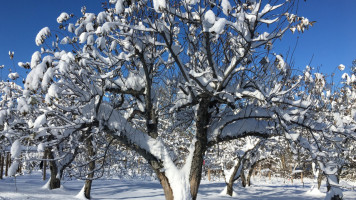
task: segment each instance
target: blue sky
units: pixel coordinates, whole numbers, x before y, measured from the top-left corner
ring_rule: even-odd
[[[339,64],[343,64],[348,67],[351,67],[352,60],[356,59],[356,0],[308,0],[305,2],[300,0],[298,15],[306,17],[311,21],[318,21],[314,26],[303,34],[289,32],[278,45],[275,53],[282,53],[295,46],[296,40],[299,36],[299,41],[294,54],[295,68],[303,69],[308,65],[312,58],[311,66],[323,73],[329,75],[336,71],[336,77],[340,77],[342,73],[336,69]],[[17,0],[15,1],[2,1],[0,8],[0,23],[1,27],[0,36],[0,65],[6,65],[5,69],[0,70],[2,80],[7,80],[8,68],[19,72],[24,77],[24,71],[17,67],[17,62],[23,62],[30,61],[32,53],[40,48],[35,45],[35,39],[36,35],[41,28],[47,26],[52,30],[58,29],[57,18],[61,12],[73,13],[77,16],[80,16],[80,9],[84,4],[89,12],[96,12],[100,10],[102,0]],[[14,51],[15,69],[8,55],[9,50]]]

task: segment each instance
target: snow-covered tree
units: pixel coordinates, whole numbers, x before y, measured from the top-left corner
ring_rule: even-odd
[[[351,127],[339,124],[330,129],[333,121],[327,120],[327,109],[321,109],[318,93],[322,93],[325,85],[322,78],[316,75],[312,82],[309,71],[299,74],[292,69],[279,54],[270,54],[274,40],[279,39],[289,30],[302,32],[313,24],[306,18],[291,14],[295,1],[258,1],[254,0],[236,1],[223,0],[219,1],[172,1],[158,0],[150,1],[142,0],[134,1],[110,0],[111,5],[99,14],[88,13],[83,9],[83,16],[73,24],[70,15],[63,13],[57,19],[63,29],[69,30],[62,39],[56,36],[51,46],[43,45],[41,52],[35,52],[32,57],[31,70],[26,79],[25,92],[45,95],[45,102],[48,106],[41,109],[43,120],[37,127],[54,135],[53,141],[59,141],[63,136],[71,138],[78,133],[87,133],[86,138],[93,142],[100,133],[106,134],[140,154],[152,168],[162,185],[167,199],[196,199],[200,183],[205,152],[210,147],[221,142],[251,136],[266,138],[278,135],[284,135],[290,140],[301,145],[312,153],[314,158],[328,158],[328,154],[318,147],[319,142],[305,139],[301,133],[307,129],[310,137],[316,133],[326,139],[329,133],[339,133],[343,127],[346,131],[342,134],[350,134]],[[186,156],[181,156],[177,159],[170,137],[184,136]],[[41,45],[47,42],[52,32],[46,27],[39,32],[36,38],[36,44]],[[331,164],[320,168],[325,172],[329,172]],[[328,176],[332,180],[333,174]]]

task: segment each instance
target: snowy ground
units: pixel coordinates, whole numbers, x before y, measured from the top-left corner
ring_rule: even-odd
[[[224,189],[225,184],[221,181],[213,182],[203,181],[199,190],[198,199],[214,200],[219,199],[223,200],[226,199],[263,200],[280,200],[284,199],[293,200],[307,200],[324,199],[325,193],[309,193],[306,191],[310,188],[311,180],[306,179],[304,189],[299,180],[295,180],[294,184],[288,183],[284,183],[284,180],[275,178],[270,181],[263,178],[254,178],[254,185],[248,188],[236,187],[237,196],[231,198],[223,195],[218,194]],[[72,180],[63,182],[63,187],[56,190],[50,190],[42,188],[46,181],[42,181],[39,173],[35,173],[30,175],[16,177],[17,192],[14,178],[6,178],[0,181],[0,200],[19,200],[28,199],[33,200],[56,199],[60,200],[67,199],[78,199],[74,196],[82,189],[83,181]],[[159,182],[155,181],[128,180],[112,179],[103,179],[99,180],[95,180],[93,184],[92,195],[94,200],[105,200],[124,199],[139,200],[137,199],[157,200],[164,199],[164,194]],[[344,196],[346,200],[356,199],[356,191],[344,191]],[[325,187],[323,184],[321,192],[325,192]]]

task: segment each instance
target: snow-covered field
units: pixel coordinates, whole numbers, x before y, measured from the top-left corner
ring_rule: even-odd
[[[237,195],[234,197],[230,197],[220,194],[225,185],[222,181],[211,182],[204,180],[201,185],[199,192],[198,199],[215,200],[233,199],[256,200],[280,200],[284,199],[293,200],[307,200],[324,199],[325,193],[325,185],[322,186],[321,193],[313,193],[307,192],[311,185],[311,180],[306,179],[303,187],[299,180],[294,180],[294,184],[289,183],[284,183],[284,180],[275,178],[270,181],[264,178],[254,178],[254,185],[248,188],[242,188],[238,185],[235,189]],[[40,173],[32,173],[34,174],[16,177],[16,185],[13,177],[0,180],[0,200],[18,200],[29,199],[34,200],[55,199],[59,200],[68,199],[78,199],[76,196],[83,186],[84,181],[74,180],[63,181],[62,189],[50,190],[43,188],[46,182],[41,179]],[[100,200],[126,199],[137,200],[139,199],[156,200],[164,199],[163,191],[158,181],[127,180],[113,179],[102,179],[93,181],[92,195],[93,199]],[[349,200],[356,199],[356,191],[344,190],[344,200]]]

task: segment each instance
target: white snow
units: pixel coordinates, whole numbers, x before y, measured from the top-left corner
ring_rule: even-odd
[[[25,98],[23,97],[21,97],[17,99],[17,110],[21,113],[28,113],[30,108],[29,109],[29,105],[27,103]]]
[[[185,0],[185,1],[188,5],[195,6],[193,5],[197,4],[198,0]]]
[[[47,115],[43,114],[41,115],[35,120],[34,125],[35,130],[36,128],[40,128],[41,126],[47,122],[46,117],[46,116]]]
[[[232,7],[229,1],[230,0],[222,0],[221,2],[222,10],[223,8],[223,12],[227,17],[232,9]]]
[[[69,16],[66,12],[62,12],[58,18],[57,17],[57,22],[60,23],[67,21],[70,17]]]
[[[15,160],[11,165],[9,169],[8,174],[10,177],[15,175],[17,171],[19,165],[19,161],[17,160]]]
[[[11,158],[13,158],[14,159],[19,157],[21,153],[21,144],[19,140],[14,140],[16,141],[12,144],[11,149]]]
[[[338,68],[341,72],[342,71],[345,69],[345,65],[341,64],[338,66]]]
[[[37,35],[35,41],[37,46],[38,46],[42,45],[47,37],[51,35],[50,29],[47,27],[45,27],[41,29]]]
[[[123,0],[117,0],[117,1],[115,5],[115,9],[116,13],[115,11],[116,14],[121,14],[125,11],[124,10]]]
[[[225,26],[228,21],[225,18],[221,18],[217,20],[214,24],[209,30],[209,32],[215,33],[218,34],[222,34],[223,31]]]
[[[166,8],[166,1],[164,0],[153,0],[153,4],[155,11],[159,13],[164,9]]]
[[[37,148],[37,151],[40,152],[44,152],[45,150],[45,145],[42,143],[40,143]]]
[[[49,180],[43,181],[40,171],[34,171],[32,174],[23,176],[16,176],[17,193],[15,186],[15,181],[14,177],[6,177],[0,181],[0,186],[1,190],[0,195],[0,200],[21,200],[25,199],[32,200],[50,200],[77,199],[81,196],[77,196],[83,187],[84,181],[73,179],[64,179],[62,188],[51,190],[42,187]],[[254,200],[258,199],[269,200],[283,199],[294,200],[324,200],[326,191],[325,184],[322,184],[321,191],[306,191],[312,183],[311,179],[304,178],[304,187],[299,179],[295,179],[293,184],[289,181],[279,178],[272,177],[271,179],[256,176],[252,178],[252,187],[242,188],[239,184],[234,184],[234,192],[238,194],[238,199],[245,200]],[[91,193],[94,199],[123,199],[127,200],[148,199],[163,200],[165,199],[163,191],[158,181],[127,179],[109,178],[105,179],[94,180]],[[202,200],[227,200],[236,199],[219,192],[224,191],[225,185],[221,176],[215,181],[210,182],[206,180],[202,180],[197,199]],[[355,191],[348,190],[344,192],[344,200],[352,200],[356,195]]]
[[[31,69],[33,69],[36,65],[40,63],[41,59],[41,53],[39,51],[35,51],[32,55],[31,60]]]
[[[17,80],[15,79],[19,78],[19,74],[16,72],[12,73],[10,73],[8,74],[8,78],[12,79],[13,80]]]
[[[212,10],[208,10],[205,14],[204,17],[205,21],[206,21],[211,24],[213,25],[215,22],[215,17],[216,19],[214,12]]]

